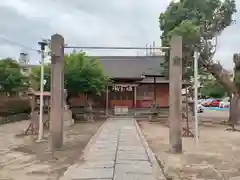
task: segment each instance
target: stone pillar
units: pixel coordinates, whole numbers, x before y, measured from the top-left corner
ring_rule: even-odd
[[[70,109],[68,104],[67,103],[67,98],[68,96],[67,91],[68,90],[64,89],[64,94],[63,105],[64,109],[63,114],[63,118],[64,126],[67,125],[65,126],[70,126],[74,124],[74,119],[72,117],[72,113]]]
[[[106,89],[106,107],[105,112],[106,116],[108,116],[109,102],[109,95],[108,97],[109,93],[109,89],[107,84]]]
[[[134,108],[136,108],[137,94],[137,85],[135,85],[134,88]]]
[[[51,66],[51,91],[50,118],[52,142],[52,148],[55,149],[61,148],[63,144],[63,107],[64,85],[64,40],[62,36],[58,34],[56,34],[51,37],[51,51],[52,55]]]
[[[182,100],[181,96],[182,82],[182,38],[179,36],[174,36],[176,37],[172,37],[170,44],[170,52],[169,73],[169,114],[170,136],[170,142],[171,152],[174,153],[182,153],[182,145],[181,130],[182,112]]]
[[[157,101],[156,93],[157,95],[157,90],[156,81],[156,77],[154,75],[154,103],[157,104],[156,100]]]

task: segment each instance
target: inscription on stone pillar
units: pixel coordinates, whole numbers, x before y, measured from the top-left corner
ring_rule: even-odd
[[[173,60],[173,65],[180,65],[181,63],[181,61],[180,63],[181,59],[182,58],[175,56]]]

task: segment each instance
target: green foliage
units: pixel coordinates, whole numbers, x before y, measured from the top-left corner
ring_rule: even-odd
[[[173,35],[178,35],[183,37],[183,64],[184,68],[183,75],[189,76],[191,73],[187,67],[192,67],[194,49],[195,51],[196,47],[201,54],[200,68],[206,67],[206,63],[208,64],[212,63],[211,58],[215,52],[216,41],[216,37],[220,35],[224,30],[227,27],[231,25],[233,21],[232,16],[236,11],[235,0],[181,0],[177,2],[171,2],[165,11],[166,12],[161,13],[159,18],[160,28],[162,32],[161,40],[163,46],[169,46],[169,41]],[[165,67],[168,68],[168,64],[169,56],[166,52],[166,62]]]
[[[85,53],[72,53],[66,56],[65,57],[65,87],[68,91],[68,92],[73,94],[81,92],[82,93],[90,93],[99,94],[104,91],[105,91],[106,83],[108,82],[108,78],[104,74],[103,68],[100,63],[99,60],[88,57]]]
[[[28,82],[26,77],[21,73],[21,69],[19,64],[14,60],[10,58],[8,58],[0,60],[0,92],[2,92],[10,94],[18,92],[24,90],[28,87]]]
[[[35,89],[39,90],[40,88],[40,82],[41,72],[41,68],[39,67],[33,67],[30,76],[31,82],[31,86]],[[50,91],[51,83],[51,68],[49,64],[44,66],[44,79],[46,80],[46,84],[44,86],[44,91]]]
[[[203,87],[200,88],[200,92],[202,96],[216,98],[221,98],[225,96],[226,95],[226,91],[224,87],[219,84],[216,80],[211,80],[213,81],[208,81],[203,84]]]
[[[101,94],[101,92],[105,91],[106,84],[109,80],[107,76],[104,75],[104,72],[99,61],[95,59],[89,57],[84,53],[72,53],[68,55],[65,55],[64,62],[64,81],[65,87],[68,91],[69,94],[88,93]],[[36,67],[32,72],[32,84],[34,88],[39,89],[40,73],[40,67]],[[45,68],[45,72],[44,77],[47,82],[45,86],[45,90],[50,90],[50,86],[51,82],[50,75],[51,69],[49,64]]]

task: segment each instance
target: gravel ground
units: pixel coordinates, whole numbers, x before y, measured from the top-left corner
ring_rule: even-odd
[[[148,142],[153,151],[163,165],[165,174],[171,179],[178,180],[240,180],[240,132],[233,132],[225,131],[226,127],[215,123],[202,123],[200,126],[200,135],[199,144],[200,145],[196,146],[193,138],[183,138],[183,154],[178,155],[169,153],[169,131],[168,127],[159,123],[151,123],[147,121],[140,121],[139,123]]]
[[[49,144],[47,141],[40,143],[35,143],[34,137],[31,136],[19,137],[15,135],[22,132],[28,125],[29,121],[21,121],[23,122],[18,122],[4,125],[0,126],[0,180],[57,180],[61,176],[68,166],[74,163],[76,159],[80,158],[83,150],[86,145],[90,139],[97,131],[104,121],[97,121],[89,123],[79,123],[65,129],[64,134],[64,147],[59,151],[53,154],[47,151]]]

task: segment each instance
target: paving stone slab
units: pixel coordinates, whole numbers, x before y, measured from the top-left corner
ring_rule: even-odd
[[[131,160],[119,160],[115,162],[117,163],[115,164],[136,164],[141,163],[146,165],[150,165],[151,166],[150,162],[146,160],[147,161],[143,161]]]
[[[111,179],[113,176],[113,168],[93,168],[91,169],[87,168],[87,169],[79,167],[80,168],[76,168],[75,171],[70,172],[64,176],[66,177],[70,180],[76,180],[93,179]],[[66,180],[64,179],[59,179],[62,180]]]
[[[145,151],[145,148],[142,146],[134,146],[130,145],[132,146],[122,145],[118,145],[118,150],[121,151],[126,151],[124,150],[128,151],[132,151],[143,150]]]
[[[115,154],[114,156],[110,156],[98,155],[91,155],[93,156],[89,155],[91,156],[87,156],[85,157],[84,155],[84,160],[87,161],[98,161],[111,160],[115,160]]]
[[[142,160],[145,161],[143,160],[148,160],[148,158],[146,154],[127,154],[121,153],[117,155],[117,161],[120,160],[140,160],[138,161]]]
[[[90,178],[92,179],[71,179],[74,180],[112,180],[112,178],[110,179],[101,179],[103,178],[99,179],[94,179]]]
[[[90,178],[92,179],[71,179],[74,180],[112,180],[112,178],[110,179],[94,179]]]
[[[114,151],[112,152],[116,152],[117,151],[117,147],[91,147],[89,151],[89,153],[94,152],[98,152],[96,151],[101,152],[106,151],[110,152]]]
[[[115,173],[114,178],[113,180],[158,180],[152,175],[140,174],[136,174],[126,173],[124,174],[120,172],[121,173]]]
[[[103,157],[110,156],[114,156],[115,158],[116,153],[114,151],[108,152],[110,151],[101,152],[103,151],[96,151],[94,152],[89,153],[83,157],[87,157],[85,158],[90,157],[94,157],[92,156],[97,157],[102,156]]]
[[[141,143],[134,143],[128,142],[130,143],[123,142],[125,143],[119,143],[119,146],[134,146],[132,145],[136,146],[140,146],[141,148]]]
[[[91,149],[91,152],[90,150],[88,154],[92,154],[90,153],[97,154],[115,154],[116,153],[116,149],[118,148],[113,149],[101,148],[103,149],[96,148],[95,149]]]
[[[116,164],[115,168],[115,172],[118,173],[133,173],[146,174],[150,174],[150,176],[153,172],[152,168],[149,163],[147,163],[143,161],[142,163],[138,161],[137,162],[122,164]]]
[[[123,152],[130,154],[132,153],[137,154],[145,154],[145,150],[140,150],[142,149],[138,150],[134,150],[136,151],[130,150],[118,150],[118,153],[125,153]]]
[[[98,140],[94,143],[97,144],[104,144],[115,145],[119,142],[115,141],[111,141],[105,140],[106,141],[101,140],[101,141]]]
[[[94,144],[92,147],[102,148],[115,147],[118,145],[111,146],[111,143],[108,144]]]
[[[85,169],[92,168],[92,169],[95,168],[113,168],[115,163],[114,161],[88,161],[83,164],[81,164],[77,167],[81,167],[80,166]]]
[[[146,156],[148,155],[144,152],[146,151],[141,152],[133,151],[117,151],[117,156],[122,156],[127,155],[132,156],[130,155],[135,156]]]

